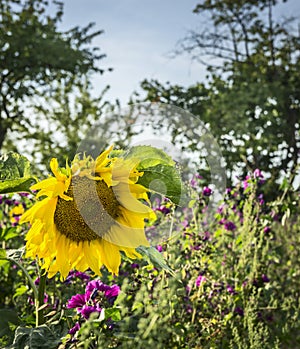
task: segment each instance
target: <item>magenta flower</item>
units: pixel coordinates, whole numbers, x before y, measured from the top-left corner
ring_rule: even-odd
[[[80,329],[80,325],[79,322],[76,322],[74,326],[69,330],[69,334],[73,335]]]
[[[90,319],[89,318],[91,314],[96,312],[100,313],[102,310],[102,308],[97,304],[92,306],[88,305],[84,305],[80,311],[81,315],[86,319]]]
[[[120,291],[120,289],[118,285],[109,286],[103,283],[99,280],[93,280],[88,283],[86,287],[86,291],[85,296],[86,294],[86,300],[89,300],[91,296],[98,292],[98,291],[103,292],[105,297],[109,300],[111,298],[117,297]]]
[[[256,178],[264,178],[264,177],[260,169],[255,169],[253,173],[255,179]]]
[[[202,192],[203,196],[205,196],[209,197],[212,193],[212,189],[210,189],[210,188],[206,186],[206,187],[203,188]]]
[[[163,252],[163,247],[161,245],[157,245],[156,248],[159,252]]]
[[[86,303],[86,299],[85,294],[77,294],[73,296],[72,296],[70,300],[68,301],[67,308],[77,308],[77,310],[82,308],[85,304]]]
[[[103,283],[99,280],[95,280],[88,282],[88,283],[84,294],[79,294],[75,295],[69,300],[67,304],[67,308],[76,308],[78,313],[79,313],[86,319],[88,319],[91,313],[96,312],[100,313],[103,307],[107,305],[112,305],[119,293],[120,289],[118,285],[109,286]]]
[[[206,278],[204,276],[200,275],[199,275],[196,280],[195,284],[197,287],[201,287],[199,286],[206,281]]]
[[[229,285],[228,284],[226,288],[227,290],[230,294],[234,294],[235,293],[234,288],[233,286]]]
[[[166,215],[170,213],[171,211],[170,209],[165,206],[162,205],[160,206],[157,208],[156,207],[156,211],[160,211],[162,214]]]

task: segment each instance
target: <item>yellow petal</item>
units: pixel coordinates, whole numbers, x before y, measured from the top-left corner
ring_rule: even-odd
[[[137,259],[135,258],[141,259],[142,257],[142,255],[138,253],[135,249],[132,248],[120,247],[120,250],[124,251],[127,257],[131,259]]]
[[[103,152],[96,158],[96,162],[95,171],[98,172],[102,169],[100,168],[106,167],[108,162],[111,160],[107,158],[109,157],[108,156],[112,150],[114,146],[112,144],[108,149]]]
[[[97,274],[99,274],[101,265],[101,261],[100,257],[99,250],[97,251],[95,244],[93,241],[85,241],[83,242],[83,246],[84,258],[86,259],[87,263],[92,270]]]
[[[50,167],[57,180],[60,181],[64,182],[66,180],[67,176],[64,174],[62,174],[58,167],[58,162],[56,158],[52,158],[50,162]]]
[[[118,246],[115,245],[103,239],[102,239],[100,244],[99,242],[99,247],[101,254],[102,261],[109,271],[118,276],[118,272],[121,261],[121,258]]]
[[[145,233],[143,228],[135,228],[129,227],[125,225],[122,225],[122,223],[116,222],[110,229],[108,233],[107,233],[102,237],[108,242],[120,246],[131,248],[135,248],[142,245],[145,246],[149,246],[149,242],[146,238]]]

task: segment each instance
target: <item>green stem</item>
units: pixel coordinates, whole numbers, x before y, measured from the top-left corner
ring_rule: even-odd
[[[15,264],[22,270],[26,277],[33,291],[35,300],[38,298],[38,291],[36,285],[35,285],[33,280],[27,271],[21,263],[14,259],[8,257],[6,259]]]
[[[38,291],[38,295],[35,302],[36,310],[36,327],[40,326],[40,325],[44,324],[45,321],[44,316],[44,307],[42,307],[44,304],[44,298],[46,282],[47,277],[47,273],[45,273],[40,276],[40,278]]]

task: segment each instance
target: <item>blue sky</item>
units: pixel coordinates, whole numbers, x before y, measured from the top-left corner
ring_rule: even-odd
[[[65,5],[62,29],[67,29],[76,25],[83,26],[91,22],[96,22],[96,29],[102,29],[106,32],[93,41],[94,46],[98,46],[107,57],[98,63],[105,68],[111,67],[115,70],[98,77],[93,80],[96,94],[100,93],[107,84],[111,85],[110,91],[105,95],[111,100],[120,99],[122,105],[126,104],[133,91],[139,89],[139,83],[144,79],[157,79],[162,82],[168,81],[186,86],[205,79],[205,70],[203,66],[191,61],[187,55],[179,56],[173,59],[169,58],[169,54],[175,47],[177,41],[185,36],[189,29],[201,28],[202,17],[191,12],[197,3],[197,0],[64,0]],[[278,6],[277,15],[283,15],[287,17],[291,15],[300,16],[300,0],[289,0],[287,4]]]

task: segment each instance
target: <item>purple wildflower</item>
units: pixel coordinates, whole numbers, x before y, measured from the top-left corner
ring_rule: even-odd
[[[225,230],[230,231],[234,231],[236,228],[236,226],[233,222],[229,221],[228,222],[224,224]]]
[[[234,310],[234,312],[241,316],[245,315],[244,314],[244,312],[242,308],[240,307],[236,307]]]
[[[262,274],[261,278],[264,283],[267,283],[271,280],[264,274]]]
[[[272,230],[271,229],[269,226],[264,227],[264,231],[263,229],[264,233],[268,234],[266,233],[268,233]]]
[[[205,196],[209,197],[212,193],[212,189],[210,189],[210,188],[206,186],[206,187],[203,188],[202,192],[203,196]]]
[[[138,269],[140,267],[138,263],[132,263],[131,266],[131,268],[136,269]]]
[[[28,197],[30,194],[26,192],[22,192],[18,193],[21,197]]]
[[[84,281],[86,281],[90,280],[90,276],[83,272],[77,271],[75,273],[75,277],[77,277]]]
[[[196,280],[195,284],[197,287],[201,287],[199,286],[206,281],[206,278],[204,276],[200,275],[199,275]]]
[[[247,175],[245,178],[245,179],[242,183],[243,188],[244,190],[248,188],[250,183],[251,177]]]
[[[120,287],[117,285],[109,286],[103,283],[99,280],[93,280],[88,283],[86,287],[86,291],[85,296],[86,294],[86,300],[89,300],[91,296],[95,291],[99,291],[104,292],[104,296],[108,299],[115,297],[117,297],[120,291]]]
[[[160,206],[155,210],[158,211],[159,211],[165,215],[169,214],[171,211],[168,207],[162,205]]]
[[[232,190],[231,188],[226,188],[225,192],[226,194],[230,194]]]
[[[223,217],[219,222],[219,224],[224,224],[226,221],[225,217],[224,219]]]
[[[76,322],[74,326],[69,330],[69,334],[73,335],[80,329],[80,325],[79,322]]]
[[[227,290],[230,294],[234,294],[235,293],[234,288],[233,286],[229,285],[228,284],[226,288]]]
[[[70,300],[68,301],[67,308],[75,308],[80,309],[85,305],[86,301],[85,294],[77,294],[73,296],[72,296]]]
[[[264,178],[264,177],[260,169],[255,169],[253,173],[255,179],[256,178]]]
[[[259,194],[258,197],[260,206],[261,205],[263,205],[265,201],[264,202],[263,195],[264,194]]]
[[[163,247],[161,245],[157,245],[156,248],[158,251],[159,252],[163,252]]]
[[[85,319],[89,319],[90,315],[95,312],[96,312],[100,313],[102,310],[102,308],[97,304],[92,306],[88,305],[84,305],[80,311],[79,311],[81,314]]]
[[[203,241],[211,240],[211,235],[209,231],[205,231],[203,235]]]

